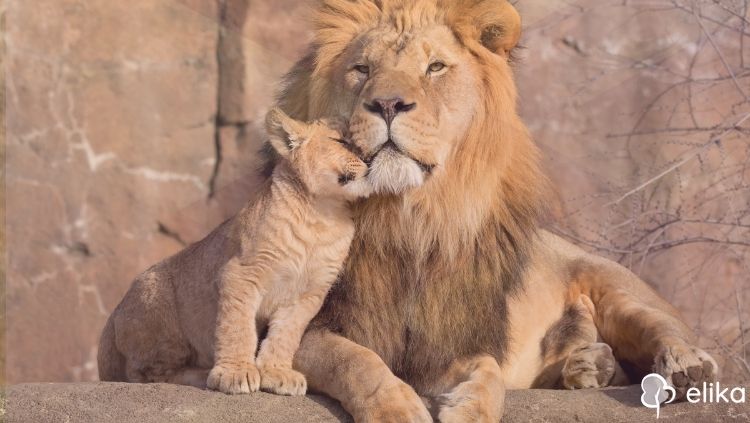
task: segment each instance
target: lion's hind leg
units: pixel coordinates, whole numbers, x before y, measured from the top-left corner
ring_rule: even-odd
[[[181,329],[171,284],[167,283],[165,274],[157,272],[150,272],[142,275],[137,279],[113,315],[116,335],[116,346],[125,359],[125,372],[127,381],[138,383],[175,383],[196,386],[197,372],[189,369],[191,360],[195,355]]]
[[[628,378],[616,359],[610,346],[600,340],[594,320],[594,305],[586,295],[580,295],[574,302],[566,307],[562,317],[547,333],[542,341],[541,349],[544,357],[544,370],[533,386],[538,387],[576,389],[597,388],[628,384]]]
[[[590,259],[578,262],[574,270],[574,282],[570,285],[572,290],[586,294],[595,306],[594,320],[601,335],[613,349],[617,357],[633,365],[635,370],[643,375],[653,372],[659,373],[675,388],[678,398],[684,398],[688,389],[717,381],[719,367],[710,355],[696,346],[695,336],[691,330],[682,320],[678,312],[643,281],[622,266],[599,258]]]
[[[206,389],[206,385],[209,369],[205,369],[194,367],[178,367],[171,365],[155,367],[145,367],[134,365],[127,368],[128,381],[134,383],[164,383],[190,386],[201,389]]]
[[[166,383],[184,385],[205,389],[209,370],[191,366],[192,351],[188,343],[173,333],[167,334],[165,330],[151,333],[161,335],[161,338],[150,344],[131,344],[123,350],[126,357],[126,374],[128,382],[141,383]]]
[[[206,383],[209,371],[209,369],[205,369],[194,367],[183,367],[185,368],[178,369],[172,372],[168,376],[164,378],[163,382],[167,383],[190,386],[202,389],[206,389]]]
[[[718,380],[718,366],[712,357],[704,351],[696,347],[677,341],[674,345],[663,347],[656,356],[653,371],[663,376],[676,390],[678,398],[683,398],[691,387],[700,387],[704,383],[710,383]]]
[[[608,344],[601,342],[597,342],[579,347],[572,351],[565,361],[561,373],[562,385],[567,389],[576,389],[599,388],[609,386],[627,385],[629,381],[625,373],[615,358],[612,349]]]

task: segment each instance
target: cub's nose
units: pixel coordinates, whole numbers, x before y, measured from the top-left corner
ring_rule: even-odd
[[[407,112],[412,110],[416,107],[416,103],[409,103],[401,98],[393,98],[389,99],[375,99],[370,103],[365,103],[363,107],[372,113],[378,114],[384,119],[389,127],[398,114]]]
[[[368,175],[369,169],[366,163],[359,159],[348,162],[339,177],[339,185],[345,185],[351,182],[364,177]]]
[[[369,166],[366,162],[359,158],[355,161],[349,163],[348,170],[356,175],[357,179],[365,176],[369,173]]]

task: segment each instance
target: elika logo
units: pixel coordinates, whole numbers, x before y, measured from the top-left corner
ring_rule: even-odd
[[[746,402],[746,391],[744,387],[725,388],[721,388],[720,382],[712,383],[707,383],[703,382],[702,390],[696,387],[688,389],[685,397],[687,401],[694,404],[699,402],[708,403],[733,403],[738,404]],[[656,409],[657,415],[657,420],[660,416],[660,408],[662,404],[667,404],[673,402],[676,397],[676,391],[660,374],[653,373],[644,377],[641,384],[642,392],[641,401],[644,406],[651,409]]]
[[[643,393],[641,397],[642,404],[648,408],[656,409],[658,419],[660,415],[660,405],[663,403],[671,403],[676,398],[676,392],[660,374],[653,373],[644,377],[642,381],[641,386]]]

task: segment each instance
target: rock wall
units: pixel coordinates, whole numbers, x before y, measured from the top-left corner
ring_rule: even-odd
[[[216,159],[214,140],[217,99],[217,4],[207,1],[140,0],[124,2],[101,0],[46,0],[7,2],[8,77],[7,218],[9,254],[7,302],[8,380],[95,380],[97,333],[136,273],[182,247],[184,243],[169,216],[196,203],[205,204]]]
[[[96,343],[102,326],[135,275],[160,259],[197,240],[238,209],[257,186],[258,149],[263,139],[261,122],[282,74],[303,54],[310,38],[306,0],[135,0],[123,3],[104,0],[6,0],[7,132],[7,375],[9,382],[48,381],[87,381],[96,379]],[[701,336],[700,343],[722,359],[728,380],[745,381],[749,377],[744,338],[748,319],[749,160],[747,121],[740,120],[750,112],[750,55],[747,51],[747,2],[728,0],[687,11],[668,1],[655,1],[656,6],[594,0],[559,1],[527,0],[519,3],[526,29],[517,69],[522,114],[543,151],[561,200],[550,227],[563,235],[629,266],[678,306]]]

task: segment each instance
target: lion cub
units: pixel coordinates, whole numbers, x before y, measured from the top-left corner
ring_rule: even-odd
[[[207,387],[229,393],[253,392],[259,388],[280,394],[299,395],[306,393],[305,377],[292,369],[292,360],[307,325],[318,312],[329,289],[334,282],[347,255],[354,233],[354,227],[347,201],[368,195],[368,187],[365,181],[367,166],[353,151],[331,122],[306,125],[291,119],[277,108],[268,114],[267,125],[272,146],[283,159],[273,172],[271,188],[261,199],[238,216],[232,232],[235,237],[231,257],[221,271],[219,278],[219,302],[215,341],[215,364],[208,377]],[[255,326],[249,323],[258,320],[268,321],[268,332],[254,361],[257,334]]]
[[[269,181],[257,200],[246,205],[237,215],[220,226],[204,239],[149,269],[138,277],[107,323],[100,342],[99,365],[101,379],[137,382],[164,382],[204,386],[230,394],[247,393],[261,389],[278,394],[301,395],[307,390],[304,376],[292,369],[292,360],[307,325],[319,310],[347,255],[355,230],[347,202],[368,195],[371,189],[365,178],[368,168],[344,139],[344,124],[336,121],[320,121],[308,124],[294,120],[275,108],[267,116],[267,128],[271,145],[280,157]],[[267,333],[255,358],[259,331],[267,327]]]

